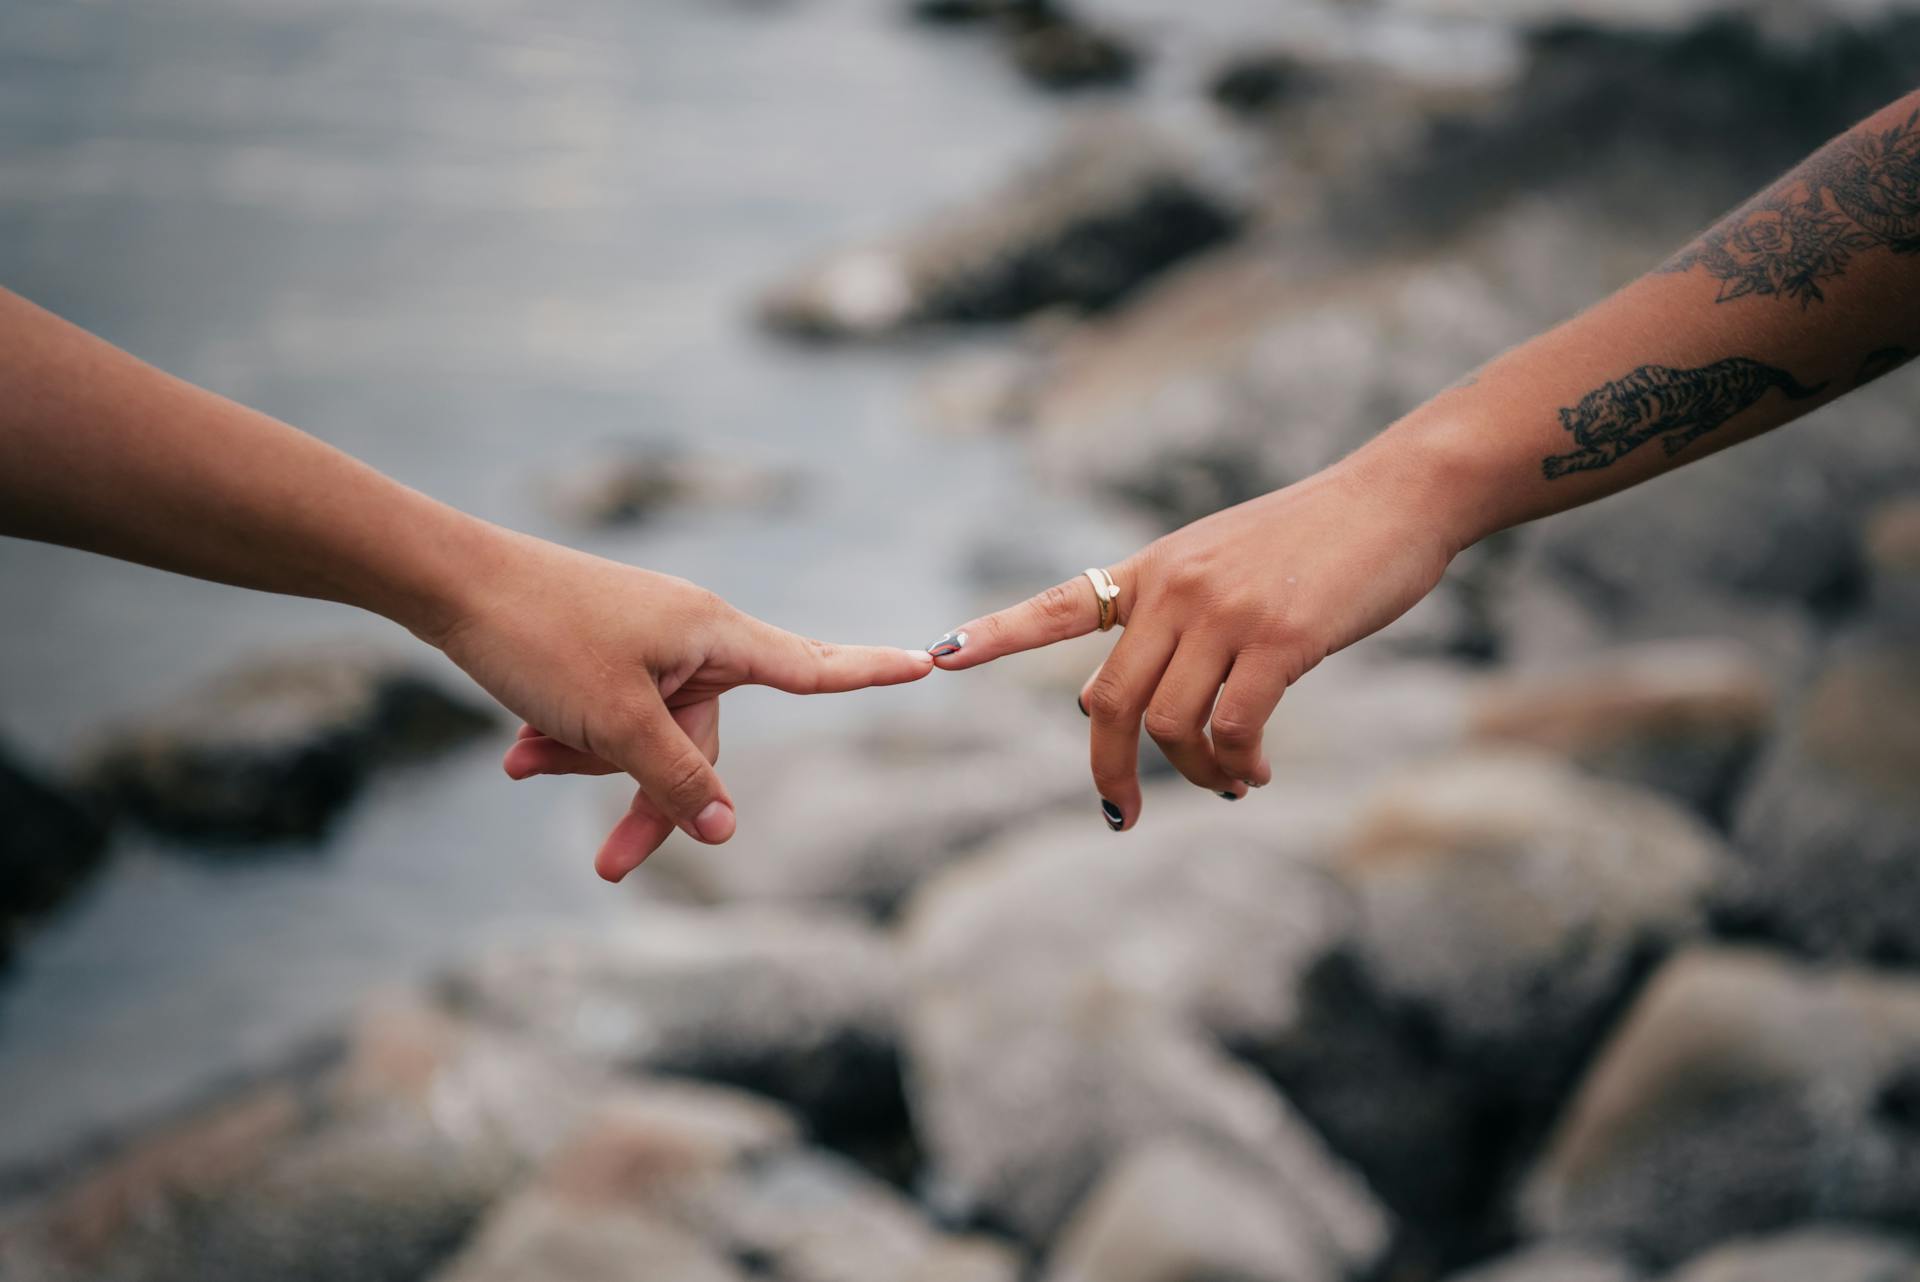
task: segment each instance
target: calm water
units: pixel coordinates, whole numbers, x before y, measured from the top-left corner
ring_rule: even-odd
[[[1052,133],[1062,109],[1021,92],[982,47],[909,30],[884,3],[725,3],[720,0],[101,0],[8,0],[0,9],[0,281],[174,371],[290,420],[424,489],[486,517],[703,581],[755,612],[820,636],[921,643],[973,608],[961,572],[973,528],[1029,528],[1065,569],[1126,551],[1097,519],[1035,492],[1006,442],[942,438],[916,421],[914,389],[930,353],[796,353],[755,335],[744,314],[756,287],[813,253],[984,187]],[[381,779],[318,856],[215,869],[123,836],[109,872],[33,940],[0,988],[0,1168],[72,1134],[165,1104],[217,1068],[261,1061],[336,1016],[369,986],[402,979],[516,930],[605,919],[629,901],[594,880],[578,785],[508,787],[493,746]],[[200,585],[64,551],[0,540],[0,736],[53,768],[100,726],[263,650],[355,638],[413,644],[384,622],[339,608]],[[629,535],[584,537],[542,507],[540,484],[614,440],[639,434],[800,469],[809,498],[790,514],[694,513]],[[747,691],[728,708],[730,742],[830,733],[835,724],[955,697],[935,684],[805,705]]]

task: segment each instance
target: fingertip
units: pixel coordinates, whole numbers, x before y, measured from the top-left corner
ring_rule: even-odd
[[[707,804],[694,818],[691,826],[700,840],[709,844],[723,844],[733,836],[736,829],[736,819],[733,809],[724,801],[716,800]]]

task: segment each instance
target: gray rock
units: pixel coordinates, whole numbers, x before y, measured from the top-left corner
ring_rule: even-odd
[[[931,722],[891,722],[846,741],[800,753],[782,747],[729,761],[727,774],[741,797],[751,797],[754,821],[729,842],[725,860],[691,844],[665,848],[644,866],[647,878],[664,880],[694,899],[718,903],[750,901],[840,904],[880,917],[889,916],[916,884],[959,855],[1045,811],[1064,804],[1086,805],[1085,724],[1065,698],[1049,716],[1025,698],[985,698]]]
[[[1499,679],[1478,693],[1471,732],[1481,740],[1528,744],[1554,752],[1590,772],[1655,788],[1714,818],[1724,815],[1746,769],[1772,725],[1776,697],[1773,677],[1742,645],[1734,642],[1697,641],[1650,644],[1607,651],[1578,664]]]
[[[1231,1278],[1239,1282],[1335,1282],[1344,1274],[1316,1245],[1321,1228],[1297,1201],[1270,1188],[1271,1175],[1239,1157],[1188,1142],[1166,1141],[1146,1146],[1113,1165],[1062,1232],[1044,1275],[1048,1282],[1186,1282],[1194,1278]]]
[[[1745,875],[1730,888],[1725,911],[1748,928],[1760,927],[1814,953],[1906,961],[1920,959],[1920,786],[1920,659],[1910,647],[1855,644],[1838,647],[1791,714],[1754,774],[1738,806],[1734,831]]]
[[[1621,1258],[1593,1250],[1547,1245],[1526,1248],[1450,1276],[1446,1282],[1638,1282],[1640,1275]]]
[[[1168,266],[1233,234],[1239,221],[1229,196],[1202,174],[1201,167],[1164,137],[1136,121],[1109,116],[1077,128],[1042,162],[969,210],[955,212],[891,242],[843,252],[769,291],[761,305],[762,321],[780,331],[813,338],[871,338],[930,323],[1004,321],[1060,306],[1096,311],[1112,307]]]
[[[747,909],[721,911],[658,909],[637,913],[631,924],[591,937],[573,935],[488,957],[450,976],[442,987],[454,1006],[554,1050],[625,1070],[689,1076],[743,1087],[791,1104],[825,1138],[850,1145],[904,1129],[896,1043],[894,955],[885,938],[849,920]]]
[[[1384,1252],[1388,1230],[1383,1211],[1268,1085],[1217,1050],[1217,1042],[1253,1038],[1292,1018],[1297,975],[1342,927],[1342,907],[1333,887],[1305,862],[1304,848],[1317,838],[1311,794],[1297,799],[1303,822],[1296,840],[1273,816],[1293,800],[1278,787],[1230,811],[1214,799],[1186,794],[1183,787],[1150,792],[1147,822],[1119,841],[1090,815],[1033,826],[926,884],[915,897],[903,928],[911,982],[907,1024],[912,1108],[943,1199],[958,1213],[984,1214],[1036,1242],[1046,1240],[1113,1161],[1156,1139],[1188,1138],[1235,1153],[1259,1170],[1272,1197],[1315,1233],[1303,1247],[1331,1277],[1362,1272]]]
[[[1299,1017],[1250,1049],[1341,1153],[1356,1161],[1401,1213],[1418,1223],[1463,1226],[1484,1209],[1506,1163],[1545,1122],[1615,1008],[1651,959],[1702,928],[1706,898],[1725,857],[1711,832],[1662,797],[1581,776],[1546,755],[1507,751],[1438,760],[1388,782],[1366,806],[1335,866],[1354,909],[1354,927],[1303,977]]]
[[[617,1204],[576,1203],[540,1192],[514,1197],[489,1218],[477,1236],[447,1268],[433,1275],[433,1282],[637,1282],[745,1282],[747,1274],[712,1245],[686,1229]]]
[[[0,749],[0,884],[0,964],[5,964],[17,941],[32,922],[57,906],[96,870],[106,849],[106,827],[81,801],[19,764],[5,749]]]
[[[93,787],[132,817],[163,833],[202,840],[238,842],[318,837],[377,766],[442,750],[494,726],[494,716],[392,661],[364,653],[315,654],[273,659],[235,670],[150,716],[105,732],[80,772]]]
[[[671,443],[628,443],[550,479],[545,486],[548,505],[563,517],[581,524],[603,527],[643,524],[678,510],[691,508],[769,511],[790,507],[800,494],[800,479],[794,474],[762,466],[736,454],[724,457],[689,453]]]
[[[1867,526],[1866,544],[1869,573],[1869,591],[1874,624],[1889,635],[1907,638],[1920,637],[1920,495],[1910,495],[1888,502],[1874,512]]]
[[[1730,1237],[1818,1218],[1910,1226],[1920,1214],[1920,1061],[1920,986],[1906,979],[1854,970],[1815,971],[1762,952],[1710,948],[1676,957],[1650,983],[1593,1064],[1520,1196],[1521,1217],[1530,1232],[1561,1239],[1610,1244],[1668,1265]]]
[[[1726,1243],[1695,1259],[1669,1277],[1667,1282],[1817,1282],[1920,1282],[1920,1252],[1911,1241],[1847,1228],[1825,1227]]]

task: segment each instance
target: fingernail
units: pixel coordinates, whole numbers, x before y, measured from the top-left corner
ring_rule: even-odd
[[[1103,798],[1101,802],[1101,810],[1104,818],[1111,831],[1120,831],[1124,824],[1124,815],[1120,808],[1110,801]]]
[[[924,661],[930,659],[931,655],[928,649],[904,649],[903,652],[916,661]]]
[[[735,826],[733,812],[726,803],[717,800],[711,802],[698,813],[693,822],[694,829],[704,841],[715,843],[722,842],[732,835]]]
[[[1240,794],[1230,791],[1220,791],[1217,795],[1223,799],[1231,801],[1236,801],[1240,798]]]
[[[964,631],[954,631],[945,634],[933,643],[926,647],[928,653],[936,658],[949,656],[963,650],[969,638]]]
[[[1090,712],[1084,700],[1084,696],[1076,696],[1076,702],[1079,710],[1083,716],[1090,718]]]

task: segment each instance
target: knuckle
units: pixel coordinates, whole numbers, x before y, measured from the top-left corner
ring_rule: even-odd
[[[684,814],[696,811],[708,798],[708,764],[691,753],[686,753],[677,758],[664,773],[666,796],[660,799],[666,808],[675,813]]]
[[[1070,584],[1056,584],[1039,594],[1033,602],[1036,613],[1051,622],[1070,622],[1077,616],[1080,603]]]
[[[1110,723],[1126,721],[1130,712],[1130,704],[1125,691],[1109,678],[1100,677],[1086,691],[1085,700],[1089,716],[1097,722]]]
[[[1143,728],[1154,741],[1162,744],[1183,742],[1193,737],[1193,732],[1186,719],[1167,709],[1150,706],[1144,717]]]
[[[1258,741],[1263,728],[1257,719],[1238,709],[1216,711],[1211,724],[1211,734],[1216,745],[1229,748],[1248,748]]]

